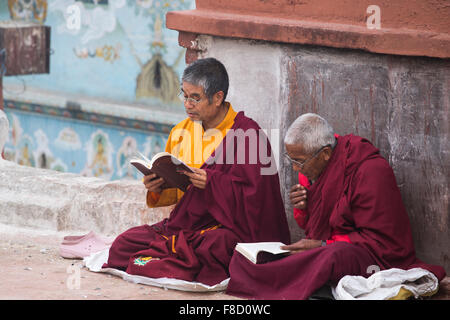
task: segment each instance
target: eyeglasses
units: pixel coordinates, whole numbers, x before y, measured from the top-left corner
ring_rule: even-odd
[[[188,102],[190,104],[195,106],[196,105],[202,100],[201,98],[197,100],[193,98],[186,97],[185,98],[183,90],[178,94],[178,98],[184,103]]]
[[[329,144],[327,145],[326,145],[317,150],[312,156],[301,162],[293,159],[285,152],[284,155],[290,162],[297,165],[300,169],[301,170],[303,170],[303,168],[306,164],[307,163],[318,155],[323,149],[327,147],[331,147],[331,145]]]

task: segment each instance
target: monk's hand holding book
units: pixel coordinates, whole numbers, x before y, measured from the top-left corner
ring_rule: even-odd
[[[322,246],[322,240],[305,239],[301,239],[301,240],[295,243],[289,245],[281,246],[281,249],[291,251],[292,254],[295,253],[301,252]]]
[[[294,208],[296,208],[302,210],[306,209],[307,203],[307,191],[305,187],[299,184],[295,184],[297,185],[292,186],[290,192],[290,200]]]
[[[187,176],[188,176],[192,184],[196,187],[201,189],[205,189],[207,180],[207,173],[205,170],[197,168],[191,167],[190,168],[193,172],[182,171],[178,171],[183,173]]]
[[[151,192],[160,193],[162,192],[162,187],[165,182],[165,180],[157,175],[158,174],[150,174],[145,176],[142,180],[147,190]]]

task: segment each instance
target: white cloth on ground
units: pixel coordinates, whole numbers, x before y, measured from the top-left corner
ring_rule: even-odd
[[[338,300],[386,300],[397,296],[402,288],[410,291],[415,298],[422,296],[431,295],[437,292],[439,282],[435,275],[429,271],[421,268],[415,268],[406,270],[395,268],[379,271],[367,278],[360,276],[345,276],[338,282],[337,286],[332,288],[333,297]]]
[[[170,278],[152,278],[129,274],[124,271],[112,268],[102,268],[103,264],[107,262],[109,254],[109,247],[105,249],[94,253],[89,256],[84,258],[83,261],[84,266],[91,271],[108,273],[122,278],[127,281],[135,283],[160,287],[170,289],[193,292],[221,291],[225,290],[229,281],[229,277],[216,285],[211,286],[198,282],[191,282],[183,280]]]

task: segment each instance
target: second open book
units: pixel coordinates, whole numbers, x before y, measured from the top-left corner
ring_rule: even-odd
[[[279,259],[287,255],[289,255],[290,251],[279,248],[286,244],[279,242],[257,242],[255,243],[238,243],[235,248],[235,250],[242,254],[245,257],[252,262],[256,264],[260,264]]]

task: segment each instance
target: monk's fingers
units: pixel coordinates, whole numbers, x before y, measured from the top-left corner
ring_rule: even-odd
[[[302,210],[306,208],[307,201],[300,201],[298,202],[294,202],[290,203],[292,204],[294,208],[300,209]]]
[[[300,243],[299,242],[289,245],[281,246],[281,249],[285,250],[294,251],[304,250],[306,248]]]
[[[294,192],[289,194],[289,197],[291,201],[296,201],[305,200],[307,198],[307,194],[305,193],[298,192]]]
[[[190,169],[195,172],[190,172],[185,170],[181,170],[177,172],[184,174],[189,177],[189,179],[194,186],[200,188],[204,189],[206,185],[207,176],[207,172],[205,170],[196,168],[190,167]]]
[[[306,189],[303,185],[299,184],[295,184],[297,185],[293,185],[290,190],[291,192],[298,191],[306,191]]]
[[[207,172],[205,170],[201,169],[199,169],[195,168],[196,177],[200,180],[204,182],[206,182],[207,178]]]
[[[295,205],[296,204],[300,204],[300,202],[305,202],[306,204],[307,198],[305,197],[298,197],[296,198],[290,198],[291,203]]]
[[[193,172],[188,172],[184,171],[183,173],[189,177],[191,182],[194,184],[197,183],[206,183],[207,178],[206,171],[202,170],[202,172],[197,172],[191,173]]]
[[[205,177],[206,179],[206,175],[204,175],[200,173],[196,172],[180,171],[179,172],[184,174],[188,176],[190,178],[198,180],[203,179]]]
[[[144,183],[146,188],[149,189],[154,189],[162,186],[165,182],[166,181],[162,178],[158,178],[150,181],[146,183]]]
[[[289,195],[292,198],[297,197],[301,197],[305,196],[306,198],[307,194],[306,189],[301,189],[303,190],[295,190],[290,192]]]
[[[200,176],[206,176],[207,174],[208,173],[204,170],[199,168],[190,167],[191,170],[193,171],[193,174]],[[192,174],[192,172],[186,172],[191,174]]]
[[[281,247],[284,248],[287,250],[295,251],[298,250],[307,250],[321,245],[321,240],[303,239],[300,240],[292,244]]]
[[[188,175],[188,176],[192,183],[197,182],[201,183],[206,182],[206,178],[205,176],[197,175],[193,174],[195,175]]]
[[[147,179],[147,181],[144,177],[144,181],[143,181],[145,185],[155,185],[160,183],[161,181],[164,182],[164,179],[160,177],[158,177],[151,179]]]
[[[306,196],[307,194],[306,190],[299,190],[301,191],[296,191],[290,192],[290,196],[293,197]]]
[[[200,174],[204,172],[204,170],[199,168],[191,167],[189,168],[195,173],[196,173]]]
[[[202,189],[204,189],[206,187],[206,183],[202,182],[204,181],[193,180],[191,179],[192,184],[196,187]]]
[[[145,184],[149,183],[150,181],[155,179],[159,177],[155,174],[149,174],[151,175],[147,175],[143,177],[142,182]]]
[[[180,171],[176,171],[178,172],[188,176],[188,177],[195,176],[195,173],[194,172],[190,172],[183,170],[178,170]]]
[[[303,201],[299,202],[301,203],[293,204],[294,209],[295,208],[301,210],[305,210],[307,207],[307,203]]]

